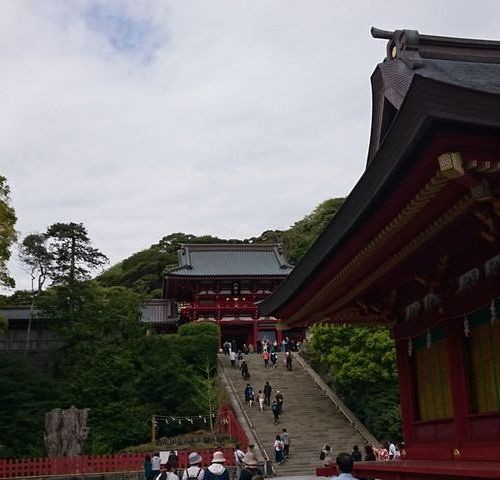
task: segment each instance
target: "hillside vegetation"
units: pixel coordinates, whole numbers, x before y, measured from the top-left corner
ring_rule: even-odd
[[[292,264],[296,264],[339,209],[343,202],[343,198],[333,198],[323,202],[316,207],[311,214],[298,221],[287,230],[267,230],[258,236],[243,240],[233,239],[225,239],[209,235],[199,236],[182,233],[173,233],[164,237],[158,242],[146,249],[136,253],[110,268],[98,277],[98,281],[105,286],[125,286],[149,294],[156,299],[161,295],[162,275],[163,269],[176,267],[178,263],[177,253],[182,243],[283,243],[286,255]]]
[[[298,262],[341,206],[343,199],[335,198],[321,203],[312,212],[286,230],[268,230],[255,237],[239,240],[179,233],[168,234],[157,243],[111,267],[94,280],[90,280],[84,267],[90,259],[103,254],[91,248],[84,225],[78,224],[53,224],[46,233],[28,236],[23,242],[33,275],[46,275],[51,284],[47,289],[31,292],[19,291],[10,296],[0,296],[0,305],[25,305],[34,302],[53,330],[57,332],[64,345],[56,354],[54,371],[49,375],[35,369],[24,359],[0,358],[0,457],[43,455],[44,413],[52,408],[67,408],[71,406],[90,408],[90,434],[85,453],[104,453],[147,442],[152,414],[177,416],[205,413],[207,407],[199,403],[199,389],[212,380],[217,344],[217,331],[215,325],[191,324],[182,326],[176,335],[147,335],[138,321],[141,304],[145,299],[161,296],[162,270],[177,266],[177,251],[182,243],[282,243],[292,265]],[[310,354],[354,411],[377,437],[398,437],[400,429],[394,346],[386,330],[379,328],[322,325],[314,328],[313,341],[309,343]],[[63,253],[69,251],[64,245],[76,234],[80,235],[83,250],[74,250],[74,256],[86,252],[78,271]],[[190,427],[175,425],[162,425],[164,433],[176,433]],[[207,366],[210,376],[203,372],[200,366]],[[40,261],[47,262],[44,268],[40,269]]]

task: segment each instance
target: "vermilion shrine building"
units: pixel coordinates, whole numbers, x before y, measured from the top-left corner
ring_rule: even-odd
[[[407,447],[407,460],[388,462],[363,462],[356,464],[356,476],[389,479],[459,479],[500,478],[500,42],[431,36],[408,30],[391,32],[373,30],[374,37],[388,40],[386,57],[372,75],[373,109],[367,168],[335,217],[279,289],[259,306],[265,314],[279,316],[291,328],[322,322],[362,324],[383,324],[390,328],[396,343],[404,437]]]
[[[205,321],[215,322],[220,327],[220,345],[226,341],[235,340],[240,347],[244,344],[255,344],[258,339],[281,342],[283,334],[278,327],[278,320],[272,316],[261,316],[256,304],[270,295],[294,268],[286,260],[282,246],[278,244],[184,244],[179,251],[179,266],[165,271],[163,294],[164,300],[172,300],[176,303],[179,314],[179,323]],[[301,337],[304,329],[291,329],[285,333],[292,338]]]

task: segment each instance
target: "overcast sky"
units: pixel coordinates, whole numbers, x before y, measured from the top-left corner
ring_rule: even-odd
[[[421,33],[499,39],[500,1],[421,0],[417,2],[308,0],[181,0],[177,1],[145,0],[52,0],[2,0],[0,19],[1,72],[0,79],[0,173],[7,177],[18,218],[17,228],[22,236],[59,221],[84,222],[95,245],[115,262],[158,241],[164,235],[176,231],[240,238],[257,235],[269,228],[287,228],[326,198],[348,194],[365,167],[371,112],[370,74],[385,55],[386,41],[372,39],[369,30],[372,25],[390,30],[404,28],[418,29]],[[27,288],[25,275],[14,262],[11,267],[19,288]]]

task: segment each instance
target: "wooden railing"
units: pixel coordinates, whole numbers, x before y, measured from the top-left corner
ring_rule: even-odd
[[[246,433],[236,416],[232,409],[227,405],[223,406],[219,415],[219,429],[225,433],[231,438],[234,438],[242,448],[246,448],[249,443],[248,437]]]

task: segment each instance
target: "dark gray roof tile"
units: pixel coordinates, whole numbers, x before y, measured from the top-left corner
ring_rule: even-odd
[[[179,252],[179,266],[165,272],[167,276],[286,276],[293,268],[287,261],[284,255],[282,246],[278,244],[184,244]]]

